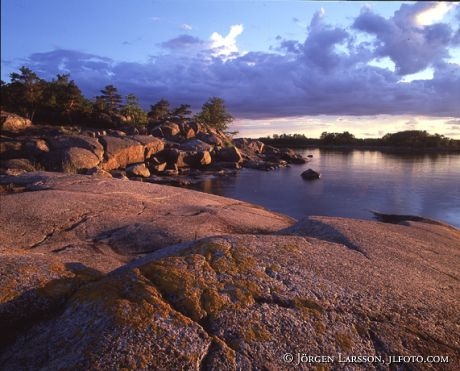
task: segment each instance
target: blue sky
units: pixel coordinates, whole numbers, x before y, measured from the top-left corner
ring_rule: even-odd
[[[145,108],[162,98],[170,100],[172,104],[190,103],[196,111],[209,96],[219,96],[225,99],[229,110],[236,118],[234,128],[246,136],[259,136],[277,133],[303,133],[312,137],[319,136],[322,131],[350,131],[359,136],[374,137],[399,130],[420,129],[460,138],[460,8],[459,4],[415,2],[249,1],[212,1],[32,0],[1,0],[1,54],[2,80],[9,81],[9,74],[24,64],[48,80],[58,73],[69,73],[88,98],[94,97],[106,84],[114,84],[123,95],[136,93]]]

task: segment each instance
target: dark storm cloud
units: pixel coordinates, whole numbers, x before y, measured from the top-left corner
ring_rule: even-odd
[[[425,8],[425,4],[418,3],[414,5],[405,5],[388,20],[365,9],[354,21],[353,28],[375,36],[375,42],[361,42],[352,31],[328,25],[322,12],[316,13],[306,31],[305,41],[276,39],[278,45],[271,48],[277,52],[252,52],[225,58],[219,57],[216,49],[211,49],[211,43],[188,35],[181,35],[162,44],[165,52],[154,56],[146,63],[122,62],[71,50],[58,50],[30,55],[28,65],[46,79],[66,70],[89,97],[99,94],[99,90],[107,84],[114,84],[124,96],[131,92],[137,95],[145,108],[162,98],[168,99],[174,105],[188,102],[196,110],[212,95],[224,98],[231,113],[240,118],[262,118],[324,114],[341,115],[408,114],[460,117],[460,66],[446,62],[448,47],[453,41],[453,32],[449,26],[441,23],[420,27],[414,24],[414,15]],[[433,80],[417,80],[407,83],[400,82],[402,74],[419,71],[428,66],[434,67]],[[396,63],[397,72],[366,64],[374,58],[388,56]]]

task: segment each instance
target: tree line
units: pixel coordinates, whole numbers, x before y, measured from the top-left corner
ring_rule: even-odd
[[[408,130],[394,133],[389,133],[380,138],[357,138],[348,131],[340,132],[323,132],[319,139],[315,138],[309,138],[302,134],[275,134],[271,137],[258,138],[265,143],[280,147],[290,147],[299,148],[316,145],[327,146],[373,147],[397,147],[421,149],[438,148],[460,150],[460,140],[452,139],[439,134],[430,134],[426,131],[416,130]]]
[[[162,99],[151,105],[149,111],[144,111],[140,105],[137,97],[131,93],[123,98],[116,87],[112,85],[107,85],[101,90],[99,95],[90,100],[84,97],[80,89],[69,74],[57,74],[56,78],[49,81],[42,79],[30,69],[23,66],[16,72],[10,74],[10,83],[0,82],[1,95],[1,109],[10,112],[23,116],[36,123],[67,125],[79,125],[83,123],[88,126],[103,127],[114,127],[125,124],[138,126],[153,125],[169,120],[194,120],[225,131],[233,120],[232,115],[227,112],[224,100],[217,97],[211,97],[203,105],[201,111],[193,116],[190,104],[182,104],[177,107],[172,107],[167,99]]]

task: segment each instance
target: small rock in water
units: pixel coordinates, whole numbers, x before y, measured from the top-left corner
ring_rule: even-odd
[[[304,171],[301,175],[303,179],[308,180],[312,180],[319,179],[321,176],[322,175],[318,172],[311,169],[307,169],[309,170]]]

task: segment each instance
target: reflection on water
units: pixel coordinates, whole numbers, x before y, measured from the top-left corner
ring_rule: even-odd
[[[233,177],[212,179],[194,186],[194,189],[246,201],[264,206],[269,209],[289,215],[297,219],[307,215],[323,215],[371,219],[372,215],[368,210],[375,210],[386,213],[418,215],[444,221],[460,228],[460,154],[393,154],[376,151],[336,151],[313,149],[302,154],[313,154],[312,162],[303,165],[267,172],[245,169]],[[309,182],[302,179],[299,175],[309,167],[322,172],[322,180]]]

